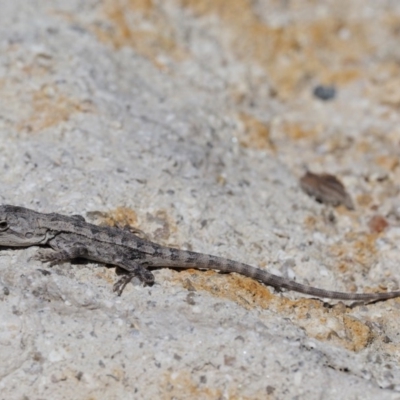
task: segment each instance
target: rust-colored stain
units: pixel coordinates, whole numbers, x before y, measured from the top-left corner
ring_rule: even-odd
[[[244,147],[259,149],[265,149],[274,150],[274,146],[270,138],[270,129],[269,125],[260,121],[253,116],[245,113],[240,113],[239,118],[244,126],[244,134],[240,139],[239,137],[240,144]]]
[[[103,4],[103,17],[100,23],[92,25],[92,29],[100,40],[111,45],[117,49],[126,46],[134,48],[139,54],[148,59],[156,66],[161,69],[165,67],[164,63],[160,60],[160,56],[165,56],[176,61],[183,61],[187,56],[187,51],[177,43],[173,24],[160,9],[159,10],[151,0],[106,0]]]
[[[32,93],[32,111],[29,117],[19,123],[17,127],[18,130],[27,130],[31,132],[37,132],[59,124],[63,122],[68,121],[73,114],[77,113],[92,112],[94,109],[92,103],[84,102],[70,97],[60,92],[55,86],[47,85]]]

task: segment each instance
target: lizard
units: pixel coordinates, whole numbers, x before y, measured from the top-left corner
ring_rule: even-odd
[[[283,288],[320,298],[369,302],[383,300],[400,297],[400,291],[373,293],[356,293],[332,291],[305,285],[289,279],[272,274],[262,269],[246,264],[225,258],[206,254],[166,247],[142,238],[128,230],[115,227],[100,226],[89,223],[80,215],[67,216],[56,213],[42,213],[22,207],[10,205],[0,205],[0,247],[11,247],[47,246],[51,249],[45,252],[39,251],[34,257],[43,262],[48,262],[52,265],[78,258],[82,258],[106,264],[110,264],[122,268],[126,273],[113,285],[113,290],[120,296],[126,286],[134,277],[138,277],[144,284],[153,284],[155,280],[154,275],[148,268],[167,267],[182,269],[187,269],[191,268],[205,270],[212,269],[227,273],[235,273],[252,278],[266,285],[279,289]]]

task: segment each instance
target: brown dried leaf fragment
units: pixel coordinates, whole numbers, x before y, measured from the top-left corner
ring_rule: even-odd
[[[379,215],[376,215],[372,217],[368,223],[369,228],[372,233],[380,233],[384,231],[389,225],[387,221],[383,216]]]
[[[313,197],[319,202],[334,206],[338,206],[342,204],[349,210],[354,210],[354,205],[350,196],[347,192],[344,186],[334,175],[328,174],[316,174],[308,171],[300,180],[300,185],[303,191],[312,197]]]

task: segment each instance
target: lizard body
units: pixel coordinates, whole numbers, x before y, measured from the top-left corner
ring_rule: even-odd
[[[128,273],[114,284],[114,290],[120,295],[125,287],[135,275],[143,282],[149,284],[154,282],[154,277],[147,267],[169,267],[186,269],[190,268],[201,269],[212,269],[224,272],[234,272],[257,280],[265,284],[279,289],[283,288],[318,297],[335,299],[359,301],[374,301],[400,297],[400,291],[376,293],[350,293],[331,291],[304,285],[243,263],[216,256],[165,247],[141,238],[127,230],[113,227],[103,227],[88,223],[80,216],[65,216],[57,213],[45,214],[21,207],[4,205],[0,207],[0,246],[15,247],[27,247],[35,245],[46,245],[53,249],[50,253],[38,252],[38,258],[44,262],[49,262],[53,264],[77,258],[83,258],[121,267]]]

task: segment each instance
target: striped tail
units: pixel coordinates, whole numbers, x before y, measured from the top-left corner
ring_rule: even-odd
[[[242,263],[220,257],[205,254],[179,250],[170,248],[162,248],[161,252],[163,257],[157,262],[152,265],[167,266],[186,269],[190,268],[211,270],[211,269],[229,273],[234,272],[257,280],[266,285],[274,287],[278,289],[282,288],[317,297],[342,300],[365,301],[367,302],[385,300],[400,297],[400,291],[373,293],[356,293],[332,291],[313,287],[301,284],[267,272],[258,268]],[[167,257],[168,262],[164,261]]]

